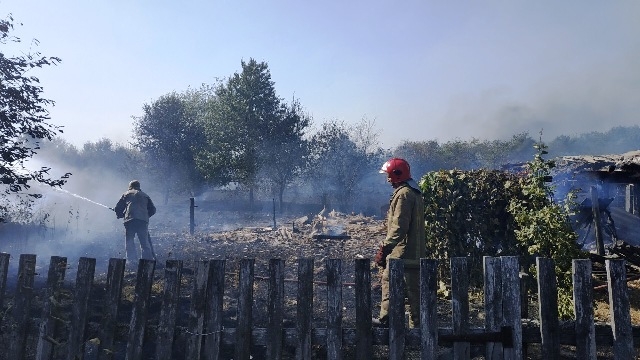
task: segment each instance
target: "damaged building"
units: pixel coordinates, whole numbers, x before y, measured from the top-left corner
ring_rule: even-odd
[[[556,195],[563,196],[573,189],[577,197],[579,207],[576,215],[577,223],[576,230],[585,249],[597,251],[597,232],[601,234],[605,248],[612,248],[617,242],[640,247],[640,149],[622,154],[616,155],[582,156],[564,156],[556,159],[556,166],[553,176],[553,182],[556,187]],[[594,198],[598,198],[597,207],[592,206]]]

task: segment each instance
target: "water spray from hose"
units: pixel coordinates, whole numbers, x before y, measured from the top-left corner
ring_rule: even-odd
[[[75,194],[63,189],[54,187],[52,188],[55,189],[57,191],[63,192],[67,194],[75,197],[89,202],[102,207],[106,208],[110,210],[115,211],[114,208],[108,206],[97,202],[82,196]]]

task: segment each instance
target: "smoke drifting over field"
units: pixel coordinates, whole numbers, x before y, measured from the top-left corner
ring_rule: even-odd
[[[498,138],[505,139],[516,133],[526,132],[534,135],[542,130],[544,139],[549,140],[561,135],[570,136],[593,131],[601,132],[606,131],[613,126],[637,126],[640,110],[640,89],[636,88],[640,81],[639,75],[633,71],[606,69],[609,75],[595,69],[591,71],[581,75],[561,74],[540,84],[524,97],[518,98],[505,89],[486,92],[477,96],[461,96],[452,103],[448,118],[455,125],[447,124],[449,128],[464,129],[459,133],[462,138],[474,137],[484,139]]]
[[[109,207],[114,207],[120,195],[126,188],[128,181],[108,170],[83,171],[83,169],[72,168],[67,164],[55,164],[47,163],[54,178],[60,176],[56,171],[73,173],[62,190],[33,183],[30,192],[42,194],[42,198],[34,200],[30,208],[20,209],[30,215],[30,219],[23,219],[23,224],[0,224],[0,251],[9,253],[12,257],[10,264],[13,270],[17,267],[19,254],[37,254],[38,273],[46,274],[42,267],[48,266],[51,255],[67,257],[70,269],[75,269],[80,257],[99,258],[96,265],[98,271],[106,268],[108,257],[123,257],[123,228],[121,220],[117,220],[115,214]],[[45,165],[34,159],[28,165],[32,168],[38,168]]]

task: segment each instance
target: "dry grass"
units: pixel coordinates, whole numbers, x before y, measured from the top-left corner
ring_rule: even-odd
[[[628,293],[629,297],[631,321],[633,325],[640,325],[640,279],[628,282]],[[610,322],[610,309],[608,295],[606,289],[596,292],[594,297],[595,301],[594,316],[595,320],[599,322]]]

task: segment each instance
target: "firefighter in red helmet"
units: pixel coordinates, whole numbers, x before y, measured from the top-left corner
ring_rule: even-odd
[[[384,326],[388,325],[389,301],[389,270],[387,266],[387,259],[402,259],[404,263],[404,272],[405,288],[410,310],[409,327],[418,327],[420,322],[419,299],[419,265],[420,259],[426,256],[424,213],[424,204],[419,186],[412,178],[409,164],[406,160],[399,158],[391,158],[381,166],[380,173],[387,174],[387,181],[394,187],[387,216],[387,231],[386,238],[380,246],[374,260],[377,265],[383,268],[382,281],[382,298],[379,316],[373,319],[374,326]]]

